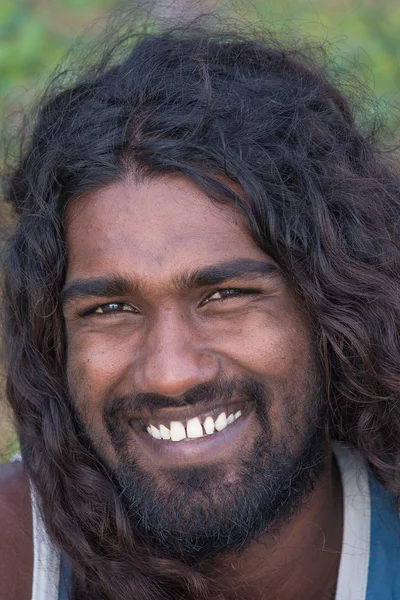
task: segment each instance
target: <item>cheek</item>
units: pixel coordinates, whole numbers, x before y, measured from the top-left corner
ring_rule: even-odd
[[[123,357],[127,355],[120,347],[116,347],[101,341],[100,336],[80,335],[68,336],[67,374],[69,389],[77,411],[81,418],[90,436],[97,439],[105,437],[102,414],[104,405],[110,395],[114,394],[121,376],[121,372],[124,368],[123,363]]]
[[[70,357],[67,361],[67,373],[69,389],[77,412],[83,424],[85,430],[94,447],[111,469],[117,465],[117,457],[110,440],[109,435],[105,428],[103,418],[103,406],[108,393],[108,383],[107,375],[101,367],[104,363],[95,358],[95,355],[70,351]]]
[[[105,335],[92,334],[85,332],[81,334],[69,335],[68,342],[67,368],[69,381],[73,385],[78,398],[81,394],[81,388],[90,391],[90,402],[96,404],[100,402],[118,385],[122,375],[128,368],[133,354],[122,340],[117,343],[112,343],[109,336]]]
[[[232,344],[231,355],[238,363],[242,363],[248,370],[259,376],[265,375],[269,381],[283,382],[288,379],[293,381],[310,369],[313,355],[312,345],[309,330],[299,319],[293,319],[288,323],[287,317],[271,319],[270,315],[258,315],[258,318],[254,319],[237,333],[236,341]]]
[[[264,381],[273,393],[273,400],[268,409],[268,418],[273,430],[273,436],[277,439],[282,439],[297,432],[302,431],[309,421],[310,410],[316,401],[319,390],[319,381],[315,356],[315,351],[308,328],[301,321],[290,325],[265,328],[255,328],[253,337],[247,348],[244,359],[248,371],[252,372],[259,381]],[[244,353],[246,345],[245,341],[242,347]]]

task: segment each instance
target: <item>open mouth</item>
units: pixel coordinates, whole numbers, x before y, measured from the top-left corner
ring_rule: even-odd
[[[159,440],[167,440],[174,442],[186,441],[200,438],[212,435],[217,432],[220,432],[239,419],[249,408],[249,401],[244,403],[226,407],[221,407],[193,417],[182,420],[159,420],[153,419],[146,421],[140,420],[142,428],[153,438]]]
[[[236,443],[244,442],[247,430],[249,436],[249,426],[254,427],[254,402],[242,400],[228,405],[222,405],[214,409],[197,408],[188,406],[177,409],[165,409],[157,414],[138,417],[130,421],[136,451],[140,447],[154,464],[163,465],[167,467],[204,463],[211,463],[235,447]]]

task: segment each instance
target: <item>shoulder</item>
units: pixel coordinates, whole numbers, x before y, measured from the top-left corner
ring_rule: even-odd
[[[3,600],[30,600],[32,588],[33,558],[32,525],[31,505],[29,480],[25,473],[21,461],[0,465],[0,595]]]

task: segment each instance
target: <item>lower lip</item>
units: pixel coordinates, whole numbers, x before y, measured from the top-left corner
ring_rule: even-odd
[[[254,411],[250,410],[220,432],[200,438],[190,440],[186,439],[179,442],[172,442],[168,440],[159,440],[152,437],[145,430],[144,432],[138,422],[132,428],[140,444],[148,455],[154,460],[167,466],[209,463],[220,457],[223,453],[229,451],[234,443],[239,442],[251,422]]]

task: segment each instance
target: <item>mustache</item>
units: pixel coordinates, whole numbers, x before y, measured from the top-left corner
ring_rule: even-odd
[[[257,406],[268,396],[265,387],[252,378],[242,379],[221,380],[199,384],[177,398],[154,393],[141,393],[115,396],[105,403],[103,411],[103,419],[106,424],[114,423],[118,420],[144,410],[150,414],[160,409],[171,408],[177,408],[188,405],[193,406],[198,406],[205,409],[227,403],[230,400],[246,400],[254,402]]]

